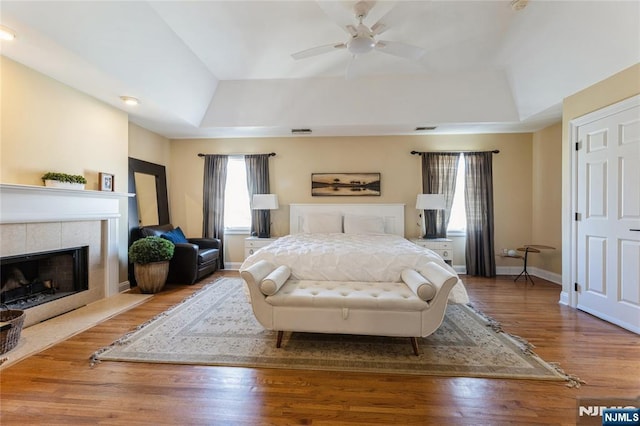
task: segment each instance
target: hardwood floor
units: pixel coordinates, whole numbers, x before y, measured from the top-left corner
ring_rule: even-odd
[[[124,425],[149,424],[347,424],[352,425],[375,424],[576,424],[577,398],[634,398],[640,395],[640,340],[638,336],[586,314],[558,304],[560,287],[537,278],[535,286],[514,283],[508,276],[492,279],[464,277],[473,305],[500,322],[506,331],[524,338],[536,346],[535,352],[545,360],[559,362],[564,370],[588,382],[579,389],[569,388],[562,382],[406,376],[267,369],[260,369],[112,362],[104,362],[91,369],[88,358],[96,349],[107,345],[128,331],[182,300],[202,285],[169,287],[146,303],[5,369],[0,377],[1,425],[52,424],[101,424]]]

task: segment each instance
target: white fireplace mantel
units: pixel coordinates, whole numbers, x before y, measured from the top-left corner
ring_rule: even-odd
[[[135,194],[87,190],[66,189],[27,185],[9,184],[0,184],[0,223],[24,223],[58,221],[97,220],[101,220],[120,217],[119,204],[119,199],[135,196]]]
[[[0,184],[0,225],[3,237],[0,241],[0,256],[27,254],[31,252],[61,248],[56,245],[65,245],[61,237],[49,238],[39,232],[43,229],[54,229],[59,232],[64,229],[77,229],[76,226],[83,227],[83,223],[101,223],[96,231],[88,236],[100,234],[99,239],[92,247],[99,260],[94,276],[90,268],[90,290],[42,305],[27,309],[25,325],[46,319],[104,297],[108,297],[118,294],[120,290],[119,273],[118,231],[121,214],[121,201],[135,194],[87,190],[64,189],[39,186],[11,184]]]

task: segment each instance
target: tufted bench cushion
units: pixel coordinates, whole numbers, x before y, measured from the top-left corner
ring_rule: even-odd
[[[422,300],[403,282],[380,282],[376,283],[364,282],[336,282],[289,279],[276,294],[266,297],[265,301],[272,306],[285,307],[345,308],[358,309],[369,309],[387,311],[422,311],[429,308],[429,303]]]

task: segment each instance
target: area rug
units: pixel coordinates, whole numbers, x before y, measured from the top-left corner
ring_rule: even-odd
[[[265,329],[256,321],[242,279],[224,277],[206,286],[192,296],[129,333],[109,346],[94,353],[90,359],[93,364],[102,361],[120,361],[318,370],[366,372],[396,374],[567,381],[570,386],[579,386],[579,380],[564,373],[556,366],[546,362],[532,352],[531,345],[502,331],[498,324],[466,305],[449,305],[442,325],[433,335],[419,339],[420,355],[414,356],[409,338],[301,333],[286,333],[280,349],[275,347],[276,333]]]

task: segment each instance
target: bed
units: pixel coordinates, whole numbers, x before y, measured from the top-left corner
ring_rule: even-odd
[[[241,275],[247,284],[254,313],[259,321],[265,328],[278,331],[277,346],[281,345],[282,331],[293,331],[362,334],[411,337],[414,351],[417,355],[417,337],[431,334],[441,324],[447,303],[468,303],[468,297],[464,285],[453,269],[434,252],[416,245],[404,238],[404,206],[400,204],[292,204],[290,208],[290,234],[280,238],[246,258],[240,269]]]

